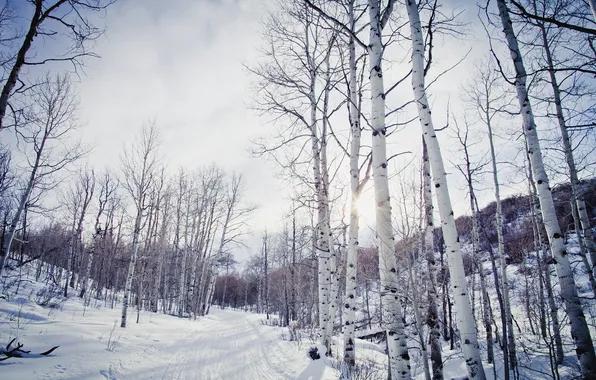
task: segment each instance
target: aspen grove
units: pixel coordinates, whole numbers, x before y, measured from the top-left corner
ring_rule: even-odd
[[[173,0],[167,11],[156,2],[33,0],[21,3],[0,0],[0,64],[4,71],[0,101],[0,363],[0,377],[87,378],[97,371],[106,378],[286,379],[596,379],[596,123],[596,1],[589,0],[483,0],[477,3],[448,0],[247,0],[212,2]],[[89,370],[78,364],[93,361]]]

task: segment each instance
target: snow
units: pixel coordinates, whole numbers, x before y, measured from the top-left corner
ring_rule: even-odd
[[[87,307],[77,298],[69,298],[58,308],[44,308],[34,302],[37,292],[44,285],[27,281],[21,283],[18,295],[6,300],[0,300],[0,342],[4,347],[15,335],[26,351],[42,352],[56,345],[61,346],[48,357],[30,358],[13,358],[0,362],[0,378],[5,379],[247,379],[294,379],[313,363],[306,353],[309,343],[282,341],[282,328],[262,324],[265,316],[232,310],[222,310],[212,307],[211,314],[196,321],[142,311],[140,323],[134,323],[136,315],[129,309],[129,326],[123,330],[118,324],[120,308],[111,309],[99,301],[95,307]],[[321,380],[338,379],[338,371],[325,365],[313,379]]]
[[[315,330],[297,330],[299,341],[289,341],[289,329],[275,326],[275,320],[268,320],[262,315],[212,307],[209,315],[196,321],[148,312],[140,312],[140,323],[136,323],[136,310],[129,309],[129,326],[125,329],[119,328],[120,304],[110,309],[110,303],[91,299],[91,306],[87,307],[76,296],[65,300],[59,294],[61,289],[55,286],[52,298],[41,292],[47,284],[35,282],[27,272],[35,269],[26,265],[19,285],[17,272],[9,273],[5,284],[0,284],[8,298],[0,300],[0,345],[5,346],[14,337],[35,355],[57,345],[61,346],[47,357],[11,358],[0,362],[0,379],[265,379],[327,380],[339,378],[343,339],[340,333],[332,338],[333,357],[313,361],[307,354],[316,337]],[[507,267],[512,293],[512,312],[522,331],[516,328],[521,377],[528,379],[542,379],[551,373],[548,351],[529,331],[522,300],[525,277],[518,265],[512,264]],[[357,339],[357,362],[361,378],[386,379],[387,363],[384,345]],[[450,351],[448,342],[443,342],[444,375],[446,379],[459,379],[466,374],[465,361],[458,348]],[[566,321],[562,326],[566,352],[565,364],[559,367],[560,378],[572,378],[577,372],[577,360],[570,340],[569,327]],[[578,287],[586,289],[583,296],[591,291],[578,255],[574,234],[569,235],[569,249]],[[424,379],[417,335],[410,331],[409,344],[413,379]],[[484,364],[487,379],[503,378],[501,351],[496,349],[496,366]],[[596,319],[596,306],[584,300],[586,315],[592,325]],[[495,290],[489,286],[495,318],[499,319]],[[485,343],[483,327],[479,326],[479,337],[485,359]],[[492,280],[488,258],[483,257],[489,285]],[[374,307],[378,302],[378,292],[372,291],[370,302]],[[476,312],[480,313],[480,293],[476,288]],[[529,264],[534,265],[536,253],[530,252],[527,258]],[[558,280],[552,273],[553,286],[558,290]],[[378,331],[379,327],[373,326],[368,332]],[[358,297],[358,303],[363,304],[363,297]],[[565,321],[562,308],[560,320]]]

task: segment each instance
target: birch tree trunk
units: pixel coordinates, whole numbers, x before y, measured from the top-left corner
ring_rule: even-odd
[[[572,198],[570,205],[574,227],[578,241],[578,245],[580,250],[580,256],[583,263],[586,269],[588,278],[592,289],[593,296],[596,296],[596,279],[595,279],[589,262],[588,261],[586,253],[586,246],[585,241],[580,234],[580,224],[577,207],[577,203]]]
[[[344,339],[344,362],[347,367],[346,379],[351,379],[351,371],[356,361],[355,342],[356,302],[356,291],[357,259],[359,244],[358,240],[359,232],[359,218],[358,201],[360,194],[359,158],[361,141],[360,111],[358,107],[358,90],[356,60],[356,49],[354,37],[350,36],[348,44],[349,62],[349,93],[348,108],[351,134],[350,149],[350,186],[351,194],[349,231],[345,281],[346,281],[345,315],[343,335]],[[355,0],[351,0],[347,3],[350,30],[354,33],[355,29],[354,4]]]
[[[428,309],[427,322],[430,332],[430,346],[431,350],[432,374],[433,380],[443,380],[443,364],[441,350],[440,332],[438,318],[437,297],[436,263],[434,249],[434,241],[433,232],[434,228],[433,215],[433,211],[430,164],[426,144],[422,138],[423,150],[423,178],[424,200],[425,229],[424,232],[424,248],[426,256],[428,275],[428,300],[429,304]]]
[[[466,162],[466,168],[465,175],[468,188],[471,213],[472,213],[472,225],[473,247],[474,262],[477,267],[479,273],[482,299],[482,309],[483,323],[486,331],[487,351],[487,359],[488,363],[494,363],[494,354],[492,330],[492,322],[490,314],[490,301],[487,289],[484,271],[483,264],[479,257],[481,251],[480,244],[478,216],[478,209],[476,205],[476,198],[473,183],[473,172],[471,166],[471,162],[467,143],[468,131],[467,129],[464,139],[459,138],[463,148]],[[504,359],[507,361],[507,354]],[[458,136],[459,137],[459,129]]]
[[[73,269],[72,267],[73,263],[72,257],[74,256],[75,244],[75,240],[76,232],[75,234],[76,225],[76,221],[78,213],[78,207],[80,207],[79,200],[74,200],[73,220],[71,230],[71,235],[69,240],[68,249],[68,254],[66,263],[65,274],[66,272],[63,294],[64,298],[68,296],[68,290],[70,274]]]
[[[75,236],[73,240],[73,255],[71,256],[72,262],[71,268],[72,270],[70,282],[70,287],[74,289],[74,282],[76,274],[75,266],[77,251],[80,256],[83,250],[82,237],[84,221],[88,207],[92,199],[95,187],[95,177],[93,173],[90,175],[86,173],[79,176],[79,182],[76,187],[76,191],[81,195],[81,212],[77,224]]]
[[[218,275],[216,272],[212,272],[211,275],[211,279],[209,283],[209,287],[207,292],[207,296],[205,304],[205,315],[209,314],[210,306],[211,306],[214,295],[215,290],[215,286],[217,279]]]
[[[414,311],[416,330],[420,340],[420,346],[421,356],[424,374],[426,380],[431,380],[431,376],[430,371],[428,360],[428,353],[427,344],[425,340],[424,328],[422,318],[420,311],[419,296],[412,269],[412,261],[408,256],[407,260],[408,264],[408,274],[410,282],[411,290],[411,296],[413,311]]]
[[[323,94],[322,124],[320,142],[320,159],[322,183],[322,187],[324,190],[325,220],[329,251],[329,259],[328,263],[329,269],[328,311],[327,332],[330,340],[327,349],[327,355],[332,357],[331,344],[331,338],[333,335],[333,331],[339,299],[339,280],[337,274],[337,252],[335,248],[333,236],[331,228],[331,215],[329,197],[330,182],[327,155],[328,126],[329,120],[329,97],[331,89],[331,78],[330,57],[335,38],[332,38],[324,62],[324,74],[325,86]]]
[[[546,289],[553,334],[555,345],[555,359],[557,364],[562,364],[564,359],[564,353],[562,339],[560,333],[561,330],[558,315],[558,309],[555,302],[551,279],[550,272],[546,257],[546,244],[543,237],[542,230],[542,219],[540,211],[540,207],[536,185],[533,176],[533,172],[528,150],[526,145],[526,152],[528,167],[528,180],[530,187],[530,195],[532,198],[532,212],[534,227],[536,232],[537,248],[536,246],[537,258],[539,264],[538,268],[542,273],[544,277],[544,286]]]
[[[90,288],[90,276],[95,253],[102,239],[107,232],[108,222],[107,222],[104,230],[102,232],[101,223],[101,218],[107,206],[107,203],[115,189],[110,183],[111,180],[109,174],[106,173],[100,190],[99,203],[94,225],[92,245],[89,251],[88,259],[84,274],[83,285],[79,297],[83,298]]]
[[[162,211],[162,217],[157,250],[158,248],[157,262],[156,275],[153,292],[154,297],[152,310],[157,313],[159,309],[160,290],[162,282],[164,263],[164,257],[166,246],[166,238],[169,215],[170,201],[170,194],[168,188],[166,193],[160,201],[164,203]],[[165,301],[163,292],[161,299]],[[163,185],[163,177],[162,179],[162,187]]]
[[[412,37],[412,60],[413,64],[412,79],[412,85],[416,102],[418,106],[418,113],[429,155],[432,176],[435,187],[447,253],[451,278],[451,284],[455,300],[457,320],[461,336],[462,348],[470,378],[475,379],[484,379],[485,377],[476,330],[476,326],[469,298],[460,245],[455,224],[443,161],[433,125],[426,93],[424,79],[424,45],[417,3],[413,0],[407,0],[407,7]]]
[[[121,327],[125,329],[127,322],[127,313],[132,289],[132,285],[139,248],[143,217],[146,207],[146,199],[149,195],[149,191],[152,187],[157,163],[158,145],[159,145],[157,128],[155,124],[143,125],[141,132],[140,139],[133,144],[129,151],[125,151],[122,159],[124,179],[123,185],[129,193],[135,205],[136,216],[133,229],[132,252],[125,284],[122,308]]]
[[[503,301],[503,306],[502,310],[505,314],[506,324],[502,325],[503,331],[503,352],[504,356],[508,356],[508,361],[505,362],[505,380],[509,379],[509,368],[515,371],[516,365],[516,353],[511,310],[509,300],[509,288],[506,267],[507,266],[504,248],[502,212],[496,155],[494,145],[491,121],[487,114],[487,124],[493,176],[493,181],[496,203],[496,213],[495,213],[497,232],[498,244],[498,251],[500,259],[501,269],[501,278]],[[487,106],[487,113],[489,108]]]
[[[318,220],[315,228],[316,240],[316,249],[318,260],[319,308],[319,339],[321,344],[325,345],[329,353],[331,340],[329,330],[329,303],[331,275],[330,258],[330,235],[328,219],[328,201],[327,192],[321,171],[321,141],[318,136],[317,116],[316,81],[316,66],[313,61],[309,63],[310,75],[310,89],[309,93],[310,109],[310,121],[311,147],[313,159],[313,176],[315,188],[317,207]],[[307,55],[311,61],[313,59],[307,50]]]
[[[457,232],[446,179],[446,175],[439,145],[433,125],[425,88],[424,69],[424,44],[417,4],[414,0],[407,0],[407,9],[410,22],[412,45],[412,59],[413,63],[412,84],[420,120],[424,134],[424,138],[427,145],[433,181],[435,185],[437,199],[449,265],[452,287],[455,300],[457,320],[461,336],[462,349],[468,370],[469,378],[474,379],[486,379],[480,354],[474,317],[469,300],[460,244]]]
[[[577,204],[578,214],[581,226],[581,237],[583,238],[585,246],[588,251],[592,265],[591,270],[593,274],[596,269],[596,247],[589,217],[584,199],[584,195],[579,180],[571,143],[564,116],[560,89],[555,70],[548,39],[546,29],[543,23],[537,23],[541,31],[542,43],[545,55],[550,82],[553,93],[553,99],[558,123],[560,128],[563,146],[567,165],[569,169],[571,189],[574,200]],[[590,4],[593,13],[596,0],[590,0]],[[580,231],[577,229],[578,239]]]
[[[398,283],[395,252],[395,242],[393,231],[387,168],[385,111],[385,97],[382,64],[383,50],[382,31],[393,9],[394,1],[390,0],[381,17],[380,0],[369,0],[370,32],[368,50],[370,69],[369,73],[371,97],[371,116],[370,121],[372,132],[372,162],[376,209],[375,208],[376,230],[378,242],[380,285],[383,320],[386,325],[390,375],[393,380],[411,378],[410,363],[407,345],[407,340],[402,309],[397,293]]]
[[[181,267],[179,275],[178,316],[182,319],[186,310],[186,299],[187,291],[186,287],[187,279],[187,267],[188,255],[191,251],[190,237],[189,234],[192,198],[191,191],[192,193],[193,183],[191,179],[185,182],[186,186],[184,190],[184,194],[186,205],[186,210],[184,220],[184,247],[181,251]]]
[[[498,7],[502,25],[516,73],[515,84],[523,122],[524,132],[528,146],[528,150],[537,187],[543,219],[550,243],[551,251],[559,280],[562,295],[571,326],[571,332],[576,348],[576,352],[580,363],[582,374],[585,378],[596,378],[596,356],[590,334],[578,295],[569,260],[567,256],[566,247],[561,233],[549,184],[548,177],[544,168],[538,136],[526,85],[526,79],[527,75],[525,69],[505,0],[497,0]]]
[[[141,229],[142,215],[143,213],[141,208],[138,208],[134,226],[133,234],[132,249],[132,255],[129,263],[128,272],[126,279],[122,308],[121,321],[120,328],[125,328],[127,323],[127,314],[132,288],[132,283],[134,276],[135,268],[138,254],[139,246],[139,242]]]

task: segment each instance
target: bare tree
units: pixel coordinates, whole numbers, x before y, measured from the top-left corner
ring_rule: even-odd
[[[462,339],[462,350],[465,358],[469,376],[473,379],[485,379],[485,375],[478,342],[476,324],[470,303],[461,250],[452,207],[442,155],[431,115],[431,111],[426,92],[425,75],[427,68],[425,61],[425,47],[417,2],[413,0],[407,0],[407,9],[410,22],[412,45],[412,86],[418,111],[419,120],[422,128],[424,140],[427,145],[432,177],[434,184],[437,201],[445,243],[451,279],[450,280],[455,300],[458,325]],[[428,63],[432,62],[429,57]]]
[[[83,248],[82,235],[86,213],[92,199],[95,187],[95,175],[93,171],[81,171],[73,188],[71,186],[66,193],[65,200],[68,208],[72,213],[72,235],[69,244],[69,256],[67,260],[67,274],[64,289],[64,296],[66,297],[68,293],[68,287],[74,288],[75,282],[75,277],[78,271],[75,265],[77,261],[77,257],[82,253]]]
[[[78,125],[75,116],[78,105],[78,100],[74,94],[69,77],[65,75],[53,77],[46,75],[31,92],[31,104],[27,113],[27,124],[19,132],[28,168],[23,170],[29,173],[23,184],[16,211],[13,216],[2,249],[0,260],[0,278],[8,257],[16,230],[26,205],[34,188],[47,189],[55,186],[55,174],[71,164],[83,155],[85,151],[78,142],[71,140]]]
[[[0,13],[0,28],[3,33],[3,39],[7,37],[14,41],[19,40],[20,44],[17,52],[4,65],[4,69],[7,75],[0,94],[0,130],[7,127],[4,121],[8,107],[14,111],[15,120],[22,111],[11,105],[9,100],[16,93],[21,93],[32,86],[25,83],[21,77],[22,70],[28,66],[37,66],[46,64],[50,62],[71,62],[76,69],[82,66],[84,57],[99,57],[89,49],[102,34],[103,30],[95,26],[88,18],[87,13],[103,11],[116,0],[29,0],[24,2],[31,14],[25,35],[19,36],[17,20],[11,9],[11,3],[6,1]],[[61,51],[49,56],[40,56],[39,52],[35,51],[35,42],[45,39],[56,39],[64,36],[69,40]],[[67,41],[58,41],[62,44]]]
[[[130,146],[124,152],[121,158],[122,164],[123,180],[122,185],[129,194],[134,206],[134,221],[133,230],[132,251],[127,274],[122,307],[121,327],[125,329],[127,321],[127,314],[132,288],[132,282],[134,278],[135,268],[138,254],[143,223],[149,204],[149,193],[153,185],[153,182],[157,173],[159,162],[159,137],[156,124],[154,122],[142,125],[141,133],[138,139]]]
[[[118,186],[118,182],[109,171],[106,171],[101,178],[99,193],[97,200],[97,211],[93,227],[92,242],[87,257],[87,263],[83,275],[82,287],[78,297],[83,298],[90,288],[90,279],[91,271],[95,254],[97,252],[102,239],[106,235],[109,222],[107,219],[102,227],[101,218],[110,211],[106,209],[110,206],[109,203],[115,195],[115,192]]]
[[[464,165],[456,165],[457,169],[461,172],[464,177],[467,184],[472,219],[473,255],[474,263],[478,270],[480,279],[482,302],[482,317],[486,332],[487,350],[487,357],[489,364],[494,362],[493,336],[492,333],[492,316],[490,313],[490,299],[487,291],[486,280],[484,272],[483,263],[479,257],[481,252],[478,216],[478,210],[476,206],[476,198],[474,185],[476,177],[486,164],[482,162],[475,165],[472,161],[470,149],[479,142],[471,142],[468,120],[464,119],[464,128],[460,128],[459,123],[455,120],[457,138],[463,151]],[[505,354],[505,361],[509,358]],[[503,298],[499,296],[500,301]],[[504,321],[503,326],[506,326]]]
[[[311,190],[317,209],[317,223],[313,232],[316,238],[313,242],[318,258],[319,280],[319,339],[330,355],[331,340],[330,335],[334,319],[333,315],[336,298],[335,261],[330,224],[330,178],[327,157],[327,143],[330,135],[329,114],[332,110],[328,102],[331,85],[332,66],[329,61],[337,36],[335,32],[325,27],[319,14],[303,3],[283,4],[280,12],[267,20],[265,36],[268,46],[263,53],[268,58],[265,62],[249,70],[258,78],[258,88],[260,95],[254,108],[274,117],[274,121],[288,120],[289,127],[284,126],[279,138],[268,144],[259,144],[258,154],[273,154],[282,148],[289,148],[294,144],[299,144],[298,154],[286,154],[283,160],[275,159]],[[312,169],[312,176],[304,175],[296,169],[306,164]]]
[[[589,329],[583,312],[565,245],[557,217],[548,177],[544,168],[543,159],[539,140],[527,86],[527,75],[522,56],[505,0],[498,0],[497,4],[503,31],[515,70],[515,78],[514,82],[523,122],[523,130],[527,143],[531,164],[539,198],[543,219],[550,243],[552,255],[560,282],[561,293],[571,325],[571,332],[575,345],[583,376],[587,378],[596,378],[596,356]]]

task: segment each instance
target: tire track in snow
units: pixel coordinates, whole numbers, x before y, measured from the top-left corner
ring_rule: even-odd
[[[276,341],[268,340],[262,335],[256,322],[248,319],[248,315],[241,312],[216,310],[217,320],[210,320],[204,330],[194,331],[183,338],[173,343],[163,350],[151,356],[152,363],[143,364],[137,369],[124,374],[123,378],[172,379],[182,380],[187,379],[216,380],[224,379],[271,380],[278,380],[292,377],[283,368],[283,363],[272,363],[269,357],[274,355],[277,361],[278,357],[275,352],[276,348]],[[188,323],[204,323],[202,321]]]

